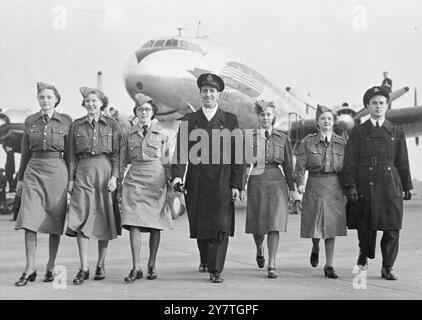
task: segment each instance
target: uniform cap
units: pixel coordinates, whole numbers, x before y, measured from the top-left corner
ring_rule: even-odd
[[[197,80],[197,85],[200,90],[204,85],[207,85],[215,88],[220,92],[224,90],[225,86],[223,80],[218,76],[214,74],[210,73],[204,73],[199,76]]]
[[[141,106],[146,103],[152,101],[152,98],[146,95],[141,93],[137,93],[134,98],[137,105]]]
[[[381,86],[374,86],[366,91],[363,97],[363,103],[366,108],[369,103],[370,99],[375,96],[380,95],[386,97],[387,101],[388,102],[390,98],[388,91],[383,87]]]

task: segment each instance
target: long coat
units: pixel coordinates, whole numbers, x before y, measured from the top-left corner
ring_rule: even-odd
[[[187,165],[182,162],[183,158],[187,159],[187,151],[190,155],[185,184],[187,193],[185,197],[190,229],[190,238],[207,239],[216,238],[219,232],[224,232],[232,237],[234,233],[234,204],[231,200],[231,188],[241,189],[242,175],[242,158],[239,164],[235,164],[234,139],[231,139],[231,157],[226,165],[222,162],[224,153],[222,151],[223,144],[221,143],[219,164],[212,163],[213,147],[212,129],[219,131],[227,128],[230,132],[238,127],[238,121],[236,115],[224,111],[219,108],[211,121],[207,120],[201,108],[194,113],[186,115],[184,119],[187,123],[187,128],[185,132],[186,123],[182,122],[179,128],[175,162],[172,166],[172,179],[178,177],[182,179]],[[210,142],[206,144],[202,137],[193,141],[187,141],[188,137],[194,129],[205,129]],[[191,151],[194,146],[202,142],[204,147],[197,152]],[[197,160],[196,155],[202,159],[208,158],[209,165]],[[183,144],[188,144],[187,150],[183,150]],[[241,147],[244,141],[239,141]]]
[[[343,186],[348,187],[352,186],[356,187],[358,195],[357,203],[348,203],[348,228],[359,228],[365,219],[362,217],[370,214],[371,230],[398,230],[402,228],[403,210],[403,191],[411,190],[412,186],[405,135],[402,128],[386,120],[381,127],[377,128],[369,120],[354,129],[348,141],[345,152],[343,179]]]

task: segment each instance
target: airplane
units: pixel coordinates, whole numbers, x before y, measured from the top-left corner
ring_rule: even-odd
[[[220,76],[225,83],[226,88],[220,95],[218,103],[222,109],[236,114],[241,128],[253,128],[257,126],[257,119],[253,110],[255,101],[260,100],[273,101],[276,105],[274,126],[290,134],[293,146],[297,146],[307,134],[316,132],[315,121],[313,117],[309,118],[309,108],[316,109],[318,104],[314,102],[294,89],[289,87],[283,88],[255,69],[242,57],[232,49],[222,44],[212,41],[207,37],[198,37],[193,38],[183,37],[179,32],[179,36],[161,37],[148,40],[129,57],[124,70],[124,81],[126,89],[132,100],[135,94],[140,92],[151,96],[158,105],[159,111],[156,117],[174,136],[177,131],[178,120],[186,114],[197,110],[201,104],[196,81],[199,75],[206,72],[212,72]],[[416,105],[415,99],[415,107],[388,110],[386,117],[393,122],[403,126],[407,137],[415,137],[418,144],[418,136],[422,134],[422,107]],[[347,134],[357,124],[364,121],[367,114],[366,109],[356,110],[347,104],[343,104],[335,110],[338,116],[336,127],[341,134]],[[390,100],[394,101],[407,92],[409,88],[405,87],[391,93]]]

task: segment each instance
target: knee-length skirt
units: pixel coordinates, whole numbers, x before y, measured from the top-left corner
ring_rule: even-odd
[[[337,175],[330,176],[309,177],[307,182],[305,191],[302,202],[301,229],[301,238],[307,238],[328,239],[337,236],[347,236],[346,215],[346,200]]]
[[[169,229],[173,229],[172,222],[171,212],[166,200],[167,196],[167,191],[165,170],[163,166],[158,160],[148,161],[134,160],[125,177],[122,187],[122,206],[121,219],[122,227],[129,230],[131,226],[141,227],[141,231],[147,232],[149,228],[161,230]]]
[[[72,195],[69,206],[68,219],[68,226],[66,231],[66,235],[71,236],[75,236],[80,233],[89,238],[100,240],[111,240],[117,238],[119,225],[117,227],[114,211],[112,193],[108,191],[108,183],[111,177],[111,173],[112,169],[110,161],[107,156],[99,156],[85,159],[79,159],[76,171]]]
[[[22,185],[22,194],[21,203],[15,227],[16,230],[21,229],[27,229],[36,232],[59,235],[63,233],[66,214],[67,194],[67,181],[68,179],[66,163],[61,157],[59,153],[54,153],[45,152],[41,153],[34,153],[29,161],[24,174]]]
[[[280,168],[274,166],[264,168],[264,172],[260,175],[251,175],[248,182],[247,199],[247,211],[245,232],[257,235],[267,234],[272,231],[278,231],[285,232],[287,229],[288,205],[288,187]]]

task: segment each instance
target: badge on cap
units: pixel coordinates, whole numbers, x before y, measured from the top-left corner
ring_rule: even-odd
[[[211,75],[212,74],[209,74],[206,79],[208,82],[211,82],[213,79]]]

